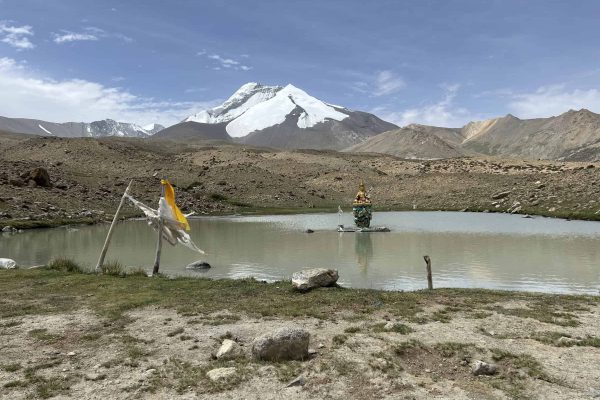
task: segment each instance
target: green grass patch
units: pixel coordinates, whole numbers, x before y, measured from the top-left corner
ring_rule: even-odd
[[[114,276],[124,276],[125,274],[125,270],[123,266],[120,262],[116,261],[108,261],[110,262],[105,262],[101,267],[101,273],[105,275]],[[146,276],[145,272],[143,276]]]
[[[358,326],[353,326],[346,328],[344,331],[344,333],[352,334],[357,333],[361,331],[361,328]]]
[[[0,369],[1,369],[7,372],[15,372],[21,369],[21,364],[17,363],[9,363],[11,364],[6,364],[0,365]]]
[[[48,264],[47,268],[52,270],[73,273],[83,273],[83,268],[78,264],[71,259],[63,258],[55,258]]]
[[[14,381],[10,381],[4,384],[4,388],[13,388],[26,387],[30,384],[26,381],[20,380],[12,380]]]
[[[380,333],[385,332],[391,332],[398,333],[404,335],[414,332],[414,331],[410,326],[397,322],[388,325],[388,323],[378,323],[371,326],[372,331]]]
[[[448,358],[466,353],[469,349],[474,348],[474,344],[468,344],[453,342],[443,342],[435,344],[434,349],[438,351],[443,358]]]
[[[332,342],[335,347],[338,347],[344,344],[348,339],[349,338],[348,335],[342,334],[337,334],[339,335],[334,335],[332,339]]]
[[[38,329],[30,330],[28,333],[29,336],[37,340],[44,341],[52,342],[58,340],[60,337],[60,335],[49,333],[48,332],[46,328],[40,328],[42,329]]]
[[[183,327],[180,327],[176,329],[167,333],[168,338],[169,337],[173,337],[183,333],[185,331]]]
[[[240,316],[289,318],[310,317],[325,320],[343,315],[352,315],[367,318],[376,312],[385,312],[402,320],[417,321],[427,305],[444,304],[448,307],[466,309],[488,308],[491,302],[497,307],[505,301],[524,301],[536,308],[546,308],[545,314],[551,317],[560,317],[566,308],[594,305],[600,302],[600,297],[538,294],[471,289],[437,289],[433,291],[402,292],[382,291],[367,289],[348,289],[339,287],[321,288],[305,293],[296,292],[286,282],[263,283],[251,279],[239,280],[212,280],[201,278],[128,276],[121,279],[105,275],[71,273],[61,269],[4,270],[0,284],[0,293],[11,293],[19,302],[0,301],[0,315],[2,319],[53,313],[68,313],[83,308],[90,309],[109,321],[120,321],[124,313],[140,307],[150,306],[173,309],[181,315],[218,316],[198,319],[203,322],[235,322]],[[232,313],[222,313],[224,303]],[[531,318],[542,318],[531,313]],[[569,314],[572,321],[577,317]]]

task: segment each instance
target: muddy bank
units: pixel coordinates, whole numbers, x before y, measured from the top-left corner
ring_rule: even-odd
[[[293,292],[288,281],[269,284],[252,281],[215,281],[191,279],[98,276],[40,269],[23,271],[1,271],[0,291],[11,294],[0,299],[0,383],[1,398],[134,398],[289,399],[480,398],[585,399],[600,395],[600,341],[597,328],[600,323],[600,298],[595,297],[446,289],[406,293],[334,288],[324,288],[305,293]],[[250,355],[254,338],[284,326],[304,329],[310,333],[310,354],[304,361],[260,362]],[[213,357],[226,338],[235,341],[242,351],[230,361]],[[472,374],[472,365],[479,360],[496,365],[497,372],[489,376]],[[207,372],[226,367],[228,376],[213,381]]]
[[[75,222],[91,223],[110,219],[129,180],[134,178],[133,195],[149,204],[156,204],[159,192],[158,178],[168,176],[175,186],[179,203],[185,212],[194,211],[198,214],[267,213],[298,211],[336,210],[338,205],[350,205],[360,179],[365,179],[378,210],[463,210],[489,212],[509,212],[583,219],[600,219],[598,202],[600,173],[594,164],[466,158],[430,161],[403,160],[381,155],[339,153],[328,151],[280,151],[239,146],[116,139],[70,139],[41,137],[9,140],[0,136],[0,227],[10,225],[20,228],[53,226]],[[47,170],[51,185],[43,187],[28,177],[32,171],[40,167]],[[124,217],[138,216],[138,212],[128,205],[124,211]]]

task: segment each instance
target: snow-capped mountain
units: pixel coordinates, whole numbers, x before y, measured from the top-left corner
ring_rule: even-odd
[[[253,145],[286,148],[341,149],[361,142],[371,136],[398,127],[371,114],[351,110],[323,102],[291,84],[284,87],[262,85],[258,83],[246,83],[220,106],[200,112],[187,118],[180,124],[175,125],[162,132],[160,136],[189,138],[191,133],[195,129],[199,138],[207,137],[207,129],[211,130],[211,138],[215,137],[215,129],[222,129],[223,138],[230,136],[241,142]]]
[[[0,117],[0,130],[11,132],[24,133],[45,136],[68,137],[104,137],[108,136],[127,137],[137,137],[142,138],[150,136],[165,128],[157,123],[150,126],[142,127],[136,124],[119,122],[109,119],[87,123],[76,122],[56,123],[45,121],[32,119]]]

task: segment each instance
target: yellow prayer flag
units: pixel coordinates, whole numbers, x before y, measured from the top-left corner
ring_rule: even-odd
[[[174,189],[167,179],[162,179],[161,183],[165,188],[165,193],[164,197],[167,203],[171,209],[177,221],[180,222],[187,232],[191,229],[186,218],[175,203],[175,196]]]

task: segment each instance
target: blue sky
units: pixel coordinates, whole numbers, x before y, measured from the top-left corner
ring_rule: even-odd
[[[281,85],[290,83],[327,102],[374,113],[401,126],[412,122],[456,127],[474,119],[484,119],[511,113],[523,118],[557,115],[571,108],[586,108],[600,113],[600,1],[364,1],[292,1],[74,0],[0,0],[0,115],[61,121],[86,121],[108,117],[124,121],[171,124],[200,109],[220,103],[247,81]]]

